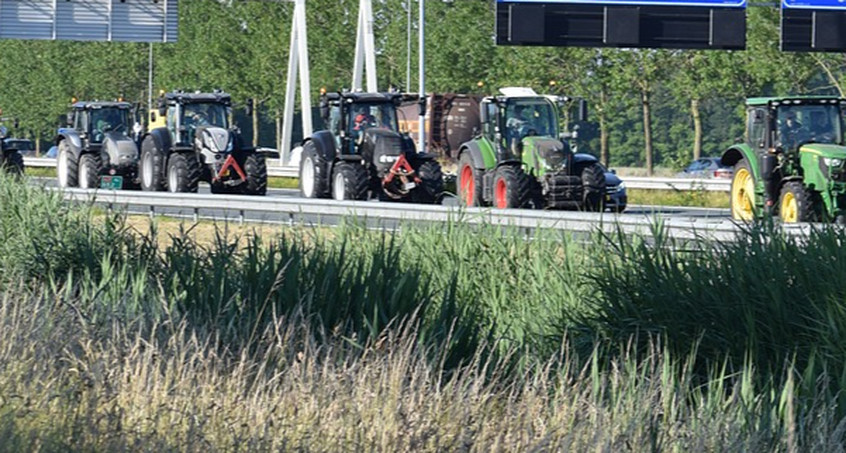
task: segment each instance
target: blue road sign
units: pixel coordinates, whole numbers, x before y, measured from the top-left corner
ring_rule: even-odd
[[[747,4],[747,0],[657,0],[496,0],[500,3],[541,3],[580,4],[605,5],[654,6],[684,6],[705,7],[746,8]],[[838,3],[845,4],[843,0],[794,0],[794,2],[815,2]],[[782,0],[786,3],[790,0]]]
[[[782,0],[782,8],[791,9],[815,9],[838,10],[842,10],[846,11],[846,0]]]

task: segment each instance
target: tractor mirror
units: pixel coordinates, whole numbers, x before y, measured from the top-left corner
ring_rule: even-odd
[[[160,105],[158,109],[159,116],[160,116],[164,117],[166,114],[166,107],[162,105]]]
[[[588,115],[588,105],[586,99],[579,99],[578,104],[578,116],[577,118],[579,122],[583,122],[587,121]]]
[[[246,102],[245,113],[248,116],[252,116],[254,107],[254,101],[252,98],[248,98]]]
[[[325,96],[321,96],[319,106],[320,115],[324,122],[328,122],[330,114],[329,104]]]

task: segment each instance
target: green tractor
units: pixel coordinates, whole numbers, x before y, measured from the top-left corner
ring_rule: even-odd
[[[734,145],[724,152],[721,158],[722,164],[734,167],[730,198],[732,219],[748,221],[770,215],[778,215],[784,222],[835,221],[846,224],[846,144],[844,140],[845,126],[843,116],[846,105],[846,99],[834,97],[800,96],[779,98],[751,98],[747,100],[747,119],[746,142]]]
[[[567,98],[539,95],[529,88],[502,88],[499,96],[485,97],[480,104],[482,129],[476,138],[462,145],[459,150],[457,184],[459,195],[466,206],[481,206],[492,205],[498,208],[576,209],[601,212],[605,196],[605,174],[597,158],[589,154],[575,153],[559,131],[559,108]],[[586,110],[581,102],[579,120],[584,122]]]

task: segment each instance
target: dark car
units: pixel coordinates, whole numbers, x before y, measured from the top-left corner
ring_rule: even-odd
[[[606,185],[605,208],[618,213],[622,212],[626,209],[627,203],[627,195],[625,183],[617,176],[615,171],[603,167],[605,177]]]
[[[731,178],[733,174],[733,168],[727,166],[721,165],[719,157],[706,157],[695,160],[691,163],[681,172],[676,175],[677,177],[690,178]]]
[[[32,141],[27,139],[11,138],[7,138],[3,140],[3,148],[7,150],[16,150],[23,156],[32,156],[35,151],[35,147]]]

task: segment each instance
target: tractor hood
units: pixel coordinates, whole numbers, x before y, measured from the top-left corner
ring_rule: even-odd
[[[535,137],[531,136],[523,138],[523,152],[535,152],[540,160],[544,163],[546,168],[556,170],[567,164],[567,158],[569,155],[569,146],[564,142],[552,138],[544,137]]]
[[[825,158],[846,159],[846,146],[818,143],[809,143],[801,146],[800,151],[802,153],[810,153]]]

